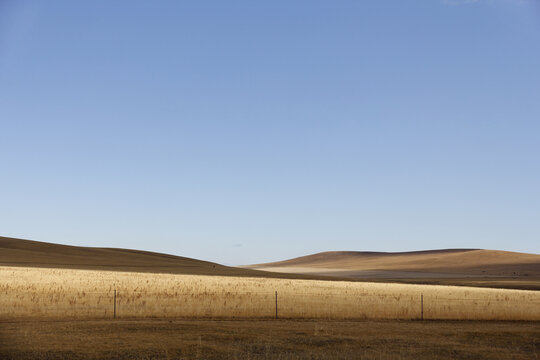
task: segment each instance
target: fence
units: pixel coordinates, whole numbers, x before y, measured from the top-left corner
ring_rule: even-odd
[[[13,293],[5,292],[0,295],[0,318],[38,317],[43,318],[141,318],[149,317],[170,318],[247,318],[276,319],[280,318],[315,319],[416,319],[420,320],[437,319],[475,320],[540,320],[540,292],[525,292],[523,296],[510,298],[498,295],[479,297],[454,296],[450,293],[436,294],[420,294],[348,293],[276,291],[228,291],[224,289],[217,291],[184,292],[172,291],[151,292],[122,289],[112,289],[108,291],[51,291],[46,293],[29,290]]]

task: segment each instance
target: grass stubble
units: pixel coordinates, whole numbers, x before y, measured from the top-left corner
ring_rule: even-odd
[[[0,331],[0,358],[7,360],[52,359],[394,359],[538,359],[540,355],[540,324],[535,322],[489,321],[456,321],[366,320],[344,321],[320,320],[225,320],[145,319],[118,319],[114,320],[88,320],[54,321],[32,320],[3,322]]]

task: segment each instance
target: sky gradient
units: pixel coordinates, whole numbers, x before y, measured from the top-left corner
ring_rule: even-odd
[[[422,1],[90,1],[0,1],[0,235],[76,245],[145,249],[231,264],[245,264],[288,258],[326,250],[399,251],[448,248],[484,248],[540,253],[540,5],[536,0]]]

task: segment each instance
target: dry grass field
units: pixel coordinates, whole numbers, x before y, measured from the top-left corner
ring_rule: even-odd
[[[6,360],[52,359],[65,360],[100,359],[164,359],[335,359],[418,360],[451,359],[533,360],[540,358],[540,322],[456,321],[383,321],[269,320],[186,320],[144,319],[130,320],[111,320],[65,321],[12,321],[2,322],[0,328],[0,358]]]
[[[422,298],[423,302],[423,318],[428,319],[490,320],[540,320],[540,292],[533,291],[424,285],[367,283],[359,282],[256,278],[245,277],[138,273],[107,271],[6,267],[0,267],[0,318],[112,318],[114,313],[114,293],[116,289],[116,313],[118,318],[144,317],[229,318],[274,318],[276,311],[276,291],[278,317],[283,318],[361,319],[418,319],[422,317]]]
[[[229,267],[188,258],[132,250],[85,248],[5,238],[0,238],[0,359],[326,359],[502,359],[538,359],[540,355],[540,291],[414,284],[340,281],[338,277],[276,273]],[[419,281],[425,281],[431,261],[427,262]],[[390,257],[380,263],[390,264],[398,258]],[[451,281],[464,285],[459,275]],[[511,287],[517,284],[516,279],[510,279]],[[385,280],[372,275],[371,280]]]

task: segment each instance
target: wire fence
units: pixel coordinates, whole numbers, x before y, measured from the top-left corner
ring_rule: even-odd
[[[62,318],[144,318],[148,317],[165,318],[246,318],[269,319],[407,319],[429,320],[434,319],[475,320],[540,320],[540,293],[533,292],[511,297],[499,295],[493,295],[482,297],[464,297],[440,296],[432,294],[336,293],[326,292],[262,291],[239,291],[224,289],[216,291],[173,291],[152,292],[122,289],[112,289],[108,291],[72,291],[59,289],[46,292],[31,290],[12,293],[7,291],[0,293],[0,318],[35,317]]]

